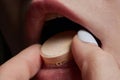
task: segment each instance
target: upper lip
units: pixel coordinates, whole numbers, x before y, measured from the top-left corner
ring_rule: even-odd
[[[28,9],[28,11],[26,17],[26,25],[24,31],[24,38],[25,40],[23,41],[26,41],[26,45],[29,45],[34,43],[38,43],[40,35],[45,19],[46,15],[50,13],[54,13],[52,14],[56,13],[66,17],[71,20],[78,23],[79,25],[79,20],[80,22],[78,15],[77,16],[74,10],[76,9],[73,9],[73,6],[75,6],[74,3],[71,7],[71,4],[67,3],[67,0],[33,0],[30,5]],[[70,3],[71,3],[75,1],[71,1]]]

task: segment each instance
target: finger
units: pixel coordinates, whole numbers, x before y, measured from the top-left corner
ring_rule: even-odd
[[[111,80],[109,79],[114,80],[118,80],[120,77],[119,77],[120,75],[118,66],[116,62],[113,57],[114,56],[112,56],[109,54],[105,52],[101,49],[95,44],[94,44],[90,42],[90,43],[88,42],[92,40],[85,40],[81,39],[83,41],[80,41],[80,40],[80,36],[78,40],[78,36],[76,36],[73,40],[72,46],[72,50],[74,58],[82,73],[82,76],[83,80]],[[86,42],[83,42],[84,41]]]
[[[40,51],[40,45],[34,45],[24,50],[14,57],[5,63],[0,67],[0,80],[27,80],[34,76],[37,72],[41,66]]]

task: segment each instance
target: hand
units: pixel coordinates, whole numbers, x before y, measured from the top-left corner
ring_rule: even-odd
[[[77,73],[75,73],[76,71],[79,72],[79,70],[77,71],[78,68],[70,66],[72,67],[68,68],[54,69],[45,69],[40,66],[44,66],[42,65],[42,61],[40,55],[41,51],[40,50],[40,45],[34,45],[24,50],[17,55],[11,59],[7,61],[7,62],[0,66],[0,80],[29,80],[35,76],[35,78],[33,79],[38,80],[54,80],[58,79],[65,80],[70,78],[73,77],[73,74],[75,75]],[[79,76],[81,75],[76,75],[80,78]],[[72,80],[76,79],[74,78],[72,78]],[[73,70],[73,73],[72,72]]]
[[[28,48],[23,51],[16,56],[11,59],[4,64],[0,67],[0,80],[28,80],[32,78],[38,71],[37,78],[33,78],[36,80],[54,80],[58,79],[63,80],[119,80],[120,78],[120,73],[119,68],[117,63],[112,55],[104,51],[100,48],[94,44],[81,42],[76,35],[75,38],[73,40],[72,46],[72,50],[75,61],[78,66],[78,67],[75,65],[70,65],[72,66],[68,68],[50,69],[41,68],[42,64],[40,56],[40,47],[39,45],[35,45]]]
[[[28,80],[32,77],[37,73],[41,66],[40,50],[40,46],[38,45],[34,45],[24,50],[17,55],[11,59],[7,61],[7,62],[0,66],[0,80]]]
[[[72,48],[73,54],[75,61],[79,67],[79,68],[81,71],[82,76],[82,80],[119,80],[120,78],[120,73],[119,64],[118,66],[116,59],[115,61],[115,57],[110,54],[112,53],[109,53],[102,49],[97,46],[96,44],[92,43],[88,43],[89,41],[89,39],[87,43],[83,41],[80,41],[78,38],[78,36],[74,36],[76,37],[74,38]]]
[[[46,2],[55,3],[51,6],[55,5],[56,10],[62,10],[61,12],[57,11],[56,12],[60,13],[78,23],[79,24],[81,24],[89,30],[95,35],[99,38],[102,43],[102,45],[101,49],[93,45],[89,44],[85,44],[81,42],[76,38],[73,41],[72,51],[73,51],[74,58],[81,71],[83,76],[82,75],[83,80],[84,80],[85,77],[89,78],[91,80],[96,79],[101,80],[101,78],[106,80],[106,79],[110,78],[111,80],[119,80],[119,77],[117,77],[119,74],[120,60],[120,49],[119,51],[120,44],[120,40],[119,33],[120,35],[120,30],[119,25],[120,27],[119,21],[120,23],[119,12],[120,14],[119,5],[119,0],[110,0],[112,1],[104,0],[97,0],[99,1],[93,0],[95,1],[92,0],[88,2],[88,0],[80,0],[72,1],[67,2],[67,0],[53,0],[53,2],[49,0],[46,0]],[[39,70],[37,69],[41,69],[41,61],[39,56],[38,58],[38,54],[32,54],[35,56],[28,57],[26,55],[30,56],[29,55],[31,54],[23,54],[25,53],[29,53],[32,51],[31,50],[36,52],[36,49],[34,49],[34,50],[30,48],[28,51],[28,49],[22,52],[18,55],[9,61],[4,64],[0,67],[0,79],[3,80],[1,79],[6,80],[4,79],[8,78],[13,80],[20,77],[20,79],[22,78],[29,79]],[[43,76],[47,74],[47,72],[40,70],[41,74],[40,76]],[[29,67],[27,68],[25,67],[30,65],[32,64],[36,64],[32,66],[33,67],[39,66],[37,68],[33,68]],[[33,34],[32,33],[30,33],[35,36],[34,33],[36,32],[37,37],[39,33],[39,32],[33,30]],[[57,5],[54,4],[56,3],[60,3],[61,6]],[[82,66],[88,67],[86,69],[82,68]],[[62,73],[64,73],[60,70],[59,72]],[[40,1],[38,0],[33,0],[36,1]],[[39,53],[38,47],[37,50]],[[32,25],[32,26],[36,28],[36,27]],[[91,69],[93,69],[92,71],[91,73]],[[29,27],[32,29],[34,28]],[[22,67],[18,67],[21,66],[22,64]],[[63,10],[67,9],[66,10],[66,11]],[[69,17],[73,16],[72,17],[72,18]],[[111,78],[111,74],[112,76],[112,78]],[[87,65],[89,66],[84,66]],[[69,73],[70,69],[68,72]],[[110,74],[107,73],[112,73]],[[108,75],[103,75],[106,74]],[[79,50],[78,48],[79,46]]]
[[[39,37],[39,36],[41,32],[42,25],[44,22],[44,16],[45,18],[43,7],[45,7],[45,12],[52,13],[57,13],[68,18],[73,21],[83,26],[89,30],[91,32],[101,41],[102,45],[102,49],[111,54],[114,56],[120,66],[120,48],[119,50],[120,44],[120,35],[119,37],[120,31],[120,12],[120,8],[119,10],[120,4],[119,6],[120,2],[119,0],[88,0],[75,0],[77,1],[71,0],[45,0],[47,1],[41,0],[32,0],[30,12],[28,12],[28,15],[26,24],[26,28],[25,32],[27,32],[26,35],[30,38],[25,40],[28,42],[31,41],[30,43],[36,42]],[[44,4],[46,5],[41,5]],[[34,19],[35,21],[32,20]]]
[[[112,54],[105,51],[99,47],[95,44],[91,43],[88,43],[89,41],[89,39],[87,43],[86,42],[83,42],[78,39],[78,36],[74,36],[76,37],[73,40],[72,46],[72,50],[73,56],[77,65],[77,67],[75,64],[70,66],[71,67],[66,68],[48,69],[42,69],[37,76],[37,80],[54,80],[58,79],[63,80],[119,80],[120,78],[120,74],[119,65],[118,65],[116,60],[115,60],[114,56],[110,55]]]

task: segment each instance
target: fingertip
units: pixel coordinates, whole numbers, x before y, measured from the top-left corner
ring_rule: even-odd
[[[39,44],[36,44],[32,45],[24,50],[17,55],[21,55],[21,58],[24,58],[26,62],[30,72],[30,75],[31,77],[35,75],[41,67],[42,63],[41,56],[40,58],[41,50],[41,45]]]
[[[41,67],[42,62],[40,56],[41,51],[40,50],[40,45],[38,44],[34,44],[36,45],[33,45],[29,47],[22,51],[18,54],[9,60],[1,66],[1,70],[0,74],[2,74],[2,79],[6,80],[4,79],[9,78],[13,80],[17,79],[19,80],[20,76],[22,80],[29,79],[35,75],[39,70]],[[1,76],[0,78],[1,80]]]
[[[114,80],[114,78],[118,78],[117,79],[119,78],[119,73],[118,75],[119,69],[119,68],[117,64],[117,63],[114,58],[111,54],[106,52],[97,46],[93,44],[89,43],[91,44],[82,41],[78,39],[78,36],[76,36],[73,38],[72,47],[72,53],[76,63],[81,71],[82,75],[85,75],[81,77],[86,80],[91,80],[91,78],[96,80],[98,79],[102,79],[106,80],[109,79],[110,76],[114,76],[111,78]],[[117,74],[114,74],[115,73]]]
[[[73,38],[73,41],[72,41],[72,47],[71,48],[72,48],[72,53],[75,60],[79,67],[81,67],[81,65],[84,63],[84,61],[86,61],[90,55],[92,55],[97,53],[97,54],[100,53],[102,51],[101,48],[100,48],[95,44],[94,43],[84,42],[79,39],[78,35],[75,36],[75,37]],[[99,52],[97,53],[97,52]]]
[[[33,53],[33,51],[37,52],[35,51],[40,51],[41,45],[39,44],[36,44],[32,45],[20,52],[22,55],[22,52],[25,52],[30,51],[28,52],[32,51]]]

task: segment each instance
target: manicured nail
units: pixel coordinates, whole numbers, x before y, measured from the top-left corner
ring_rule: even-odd
[[[94,44],[98,45],[97,41],[95,39],[92,35],[92,34],[84,30],[79,30],[78,33],[78,37],[81,41],[90,43],[94,43]]]

